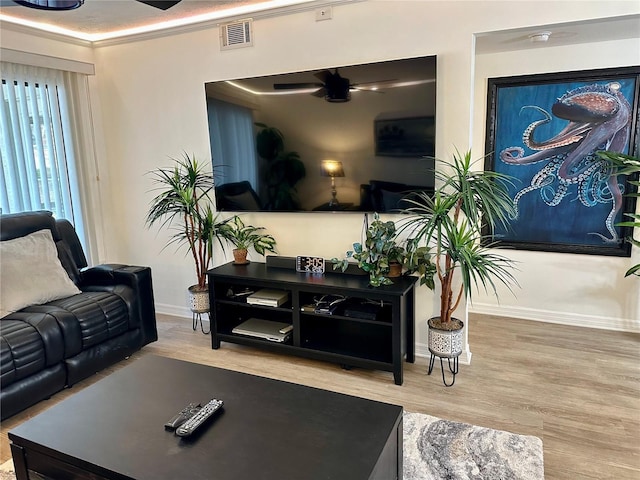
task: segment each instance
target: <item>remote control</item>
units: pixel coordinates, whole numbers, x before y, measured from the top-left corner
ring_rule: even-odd
[[[176,429],[175,433],[179,436],[184,437],[188,436],[195,432],[202,424],[223,406],[223,401],[217,399],[213,399],[206,404],[192,417]]]
[[[293,329],[293,325],[289,325],[285,327],[284,327],[279,330],[279,333],[284,334],[291,332]]]
[[[200,410],[201,404],[191,403],[179,412],[170,420],[164,425],[166,429],[170,430],[174,430],[180,426],[186,421],[194,415]]]

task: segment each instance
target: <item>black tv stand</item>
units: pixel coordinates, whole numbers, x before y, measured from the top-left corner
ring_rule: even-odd
[[[253,346],[308,358],[333,362],[346,367],[361,367],[393,372],[395,384],[401,385],[403,381],[403,361],[414,363],[415,325],[415,283],[418,277],[406,276],[395,279],[393,285],[374,288],[368,285],[368,276],[328,272],[323,275],[315,275],[296,272],[294,267],[276,267],[261,263],[253,262],[246,265],[226,264],[207,271],[211,304],[211,332],[213,349],[218,349],[222,341]],[[342,295],[354,300],[381,302],[383,306],[375,319],[349,316],[340,311],[336,314],[317,314],[307,306],[314,304],[322,295]],[[293,335],[283,343],[232,333],[233,328],[250,318],[257,318],[288,323],[293,326]],[[286,290],[289,294],[288,302],[277,307],[253,305],[246,302],[246,295],[234,295],[239,292],[262,288]]]

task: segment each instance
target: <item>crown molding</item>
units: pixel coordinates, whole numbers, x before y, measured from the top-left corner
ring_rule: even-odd
[[[0,29],[24,33],[42,38],[64,42],[74,45],[94,47],[102,47],[153,39],[207,29],[218,28],[220,24],[248,18],[256,20],[288,15],[315,10],[322,7],[333,7],[345,4],[360,3],[368,0],[318,0],[305,3],[275,8],[256,12],[233,15],[212,19],[140,33],[123,33],[113,32],[113,37],[97,40],[92,40],[80,37],[80,32],[76,35],[49,31],[13,22],[10,17],[0,15]]]
[[[10,31],[30,35],[49,40],[59,41],[73,45],[80,46],[91,47],[93,42],[73,36],[48,31],[20,24],[6,19],[7,17],[0,16],[0,31]]]

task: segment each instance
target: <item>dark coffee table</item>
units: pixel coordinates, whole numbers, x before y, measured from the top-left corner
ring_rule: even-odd
[[[9,435],[18,480],[38,478],[101,479],[202,479],[249,480],[328,479],[345,480],[402,478],[402,407],[256,376],[152,355],[146,355],[104,379],[97,382],[10,431]],[[204,403],[215,397],[225,401],[224,409],[192,437],[183,439],[164,429],[163,424],[190,402]]]

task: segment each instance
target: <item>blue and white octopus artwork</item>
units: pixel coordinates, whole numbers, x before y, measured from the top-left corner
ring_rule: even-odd
[[[510,119],[509,125],[503,125],[503,136],[512,140],[511,144],[496,145],[497,159],[495,168],[529,183],[525,186],[520,185],[511,193],[516,213],[513,224],[516,237],[522,234],[534,242],[574,243],[596,245],[620,244],[622,240],[615,226],[622,216],[624,185],[624,177],[612,176],[612,168],[608,161],[599,157],[596,152],[606,150],[627,153],[633,122],[632,108],[626,95],[633,99],[634,79],[631,85],[623,85],[620,81],[610,80],[566,88],[561,95],[555,95],[549,113],[547,105],[526,102],[544,99],[523,86],[513,91],[510,99],[508,89],[499,102],[516,114],[503,111]],[[522,144],[513,142],[518,130]],[[548,90],[547,98],[556,91]],[[504,165],[498,169],[499,161]]]

